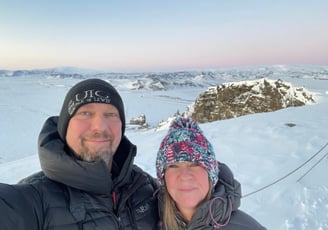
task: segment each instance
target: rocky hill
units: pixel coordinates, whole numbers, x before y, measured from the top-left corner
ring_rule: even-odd
[[[277,110],[293,106],[301,106],[315,102],[314,98],[310,92],[303,88],[295,88],[289,83],[279,80],[271,80],[263,78],[263,79],[230,83],[226,83],[213,87],[209,87],[207,91],[199,95],[187,113],[190,116],[202,123],[225,119],[233,118],[248,114],[276,111]]]

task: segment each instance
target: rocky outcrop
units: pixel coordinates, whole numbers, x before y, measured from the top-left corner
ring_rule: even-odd
[[[198,96],[196,100],[189,110],[187,115],[192,117],[201,123],[237,117],[248,114],[264,112],[269,112],[293,106],[302,106],[309,103],[314,103],[315,101],[313,97],[308,91],[301,87],[299,88],[293,88],[291,84],[280,80],[259,79],[259,80],[228,83],[208,88],[208,90]]]
[[[148,128],[149,125],[148,125],[146,121],[146,117],[145,114],[141,114],[141,115],[135,118],[132,118],[130,121],[127,125],[127,127],[128,129],[133,127],[134,129],[137,128],[137,129]]]

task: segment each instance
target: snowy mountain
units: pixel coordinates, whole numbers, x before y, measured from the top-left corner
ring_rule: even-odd
[[[31,70],[18,70],[14,71],[0,70],[0,77],[22,77],[31,76],[43,78],[60,78],[83,79],[94,77],[105,79],[113,83],[116,87],[137,90],[143,89],[154,90],[162,90],[175,89],[181,87],[205,87],[214,86],[225,82],[258,79],[264,78],[275,79],[293,78],[304,79],[317,79],[328,80],[328,66],[276,65],[278,66],[268,66],[248,67],[230,68],[215,70],[200,70],[175,72],[133,73],[110,73],[102,71],[92,70],[70,67],[60,67],[47,69]]]

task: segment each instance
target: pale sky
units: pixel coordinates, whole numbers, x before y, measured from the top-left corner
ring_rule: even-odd
[[[21,69],[36,69],[69,66],[117,72],[150,71],[173,71],[193,69],[212,69],[225,67],[259,65],[296,64],[328,65],[328,0],[278,0],[274,1],[258,0],[171,0],[160,1],[148,0],[113,1],[103,0],[0,0],[0,69],[14,70]]]

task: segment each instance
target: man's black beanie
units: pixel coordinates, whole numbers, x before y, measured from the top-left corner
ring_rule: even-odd
[[[70,119],[81,106],[90,103],[104,103],[113,105],[117,108],[122,122],[122,136],[124,135],[125,127],[125,120],[124,105],[121,97],[117,91],[112,85],[105,81],[100,79],[88,79],[78,83],[69,90],[65,98],[59,117],[57,129],[60,136],[65,142],[66,138],[67,127]]]

